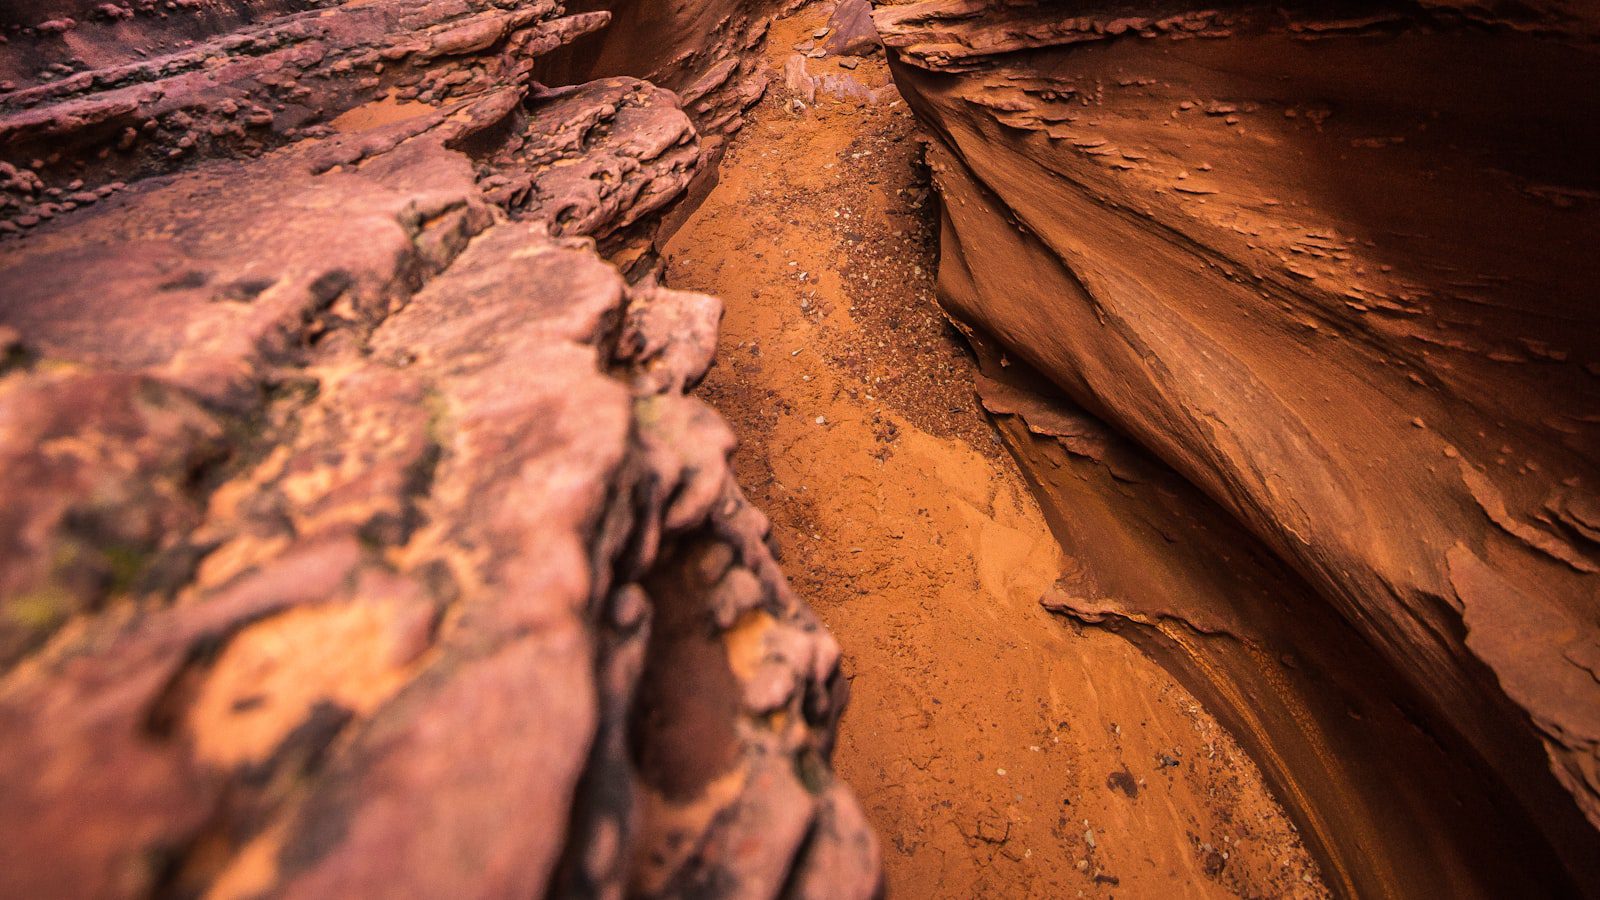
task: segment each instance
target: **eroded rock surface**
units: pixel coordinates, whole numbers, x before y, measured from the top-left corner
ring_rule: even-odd
[[[551,88],[531,80],[536,57],[607,23],[603,10],[566,16],[554,3],[381,0],[356,4],[134,5],[80,15],[79,3],[29,4],[22,14],[69,16],[90,26],[13,32],[12,83],[1,96],[0,383],[0,861],[0,894],[8,896],[654,895],[871,896],[879,882],[876,840],[827,763],[844,693],[837,646],[788,587],[767,544],[767,519],[745,501],[727,470],[732,434],[710,408],[686,394],[710,365],[721,307],[714,298],[627,279],[595,251],[648,248],[661,218],[704,172],[710,152],[674,93],[629,77]],[[153,33],[174,45],[135,61],[116,54]],[[82,59],[70,75],[40,61]]]
[[[1600,890],[1600,624],[1600,545],[1592,516],[1600,484],[1600,323],[1594,302],[1600,133],[1594,14],[1573,4],[1421,3],[1205,7],[943,0],[881,7],[875,14],[903,93],[933,133],[930,157],[945,207],[941,286],[946,306],[986,349],[989,408],[1026,426],[1007,431],[1032,467],[1079,567],[1047,601],[1087,621],[1120,621],[1183,665],[1275,778],[1338,890],[1361,895],[1455,887],[1451,893]]]

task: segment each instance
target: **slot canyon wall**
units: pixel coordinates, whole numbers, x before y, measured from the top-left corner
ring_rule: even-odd
[[[718,159],[767,85],[756,51],[785,0],[15,0],[0,18],[0,896],[599,895],[869,897],[881,891],[878,839],[828,762],[847,692],[837,645],[784,579],[762,515],[732,480],[730,428],[691,392],[713,361],[719,300],[659,284],[656,251],[714,184]],[[940,299],[979,359],[978,391],[1070,560],[1044,604],[1079,624],[1116,630],[1179,676],[1252,754],[1340,896],[1600,896],[1600,307],[1594,303],[1600,186],[1600,11],[1581,0],[1429,0],[1284,4],[1011,0],[880,3],[874,15],[900,92],[923,124],[941,215]]]
[[[1563,896],[1600,890],[1600,310],[1594,240],[1600,233],[1600,18],[1591,4],[1437,0],[1377,3],[1218,4],[933,0],[880,6],[875,14],[900,90],[930,132],[929,158],[943,202],[941,296],[981,356],[980,393],[1034,485],[1073,564],[1043,602],[1068,616],[1118,629],[1182,675],[1254,754],[1318,855],[1333,890],[1347,896]]]
[[[0,895],[9,897],[702,895],[868,897],[880,884],[876,838],[827,764],[845,690],[837,645],[789,588],[766,541],[767,519],[745,501],[727,469],[733,435],[711,408],[685,394],[709,367],[721,308],[713,297],[661,288],[647,269],[662,222],[710,173],[716,145],[761,86],[737,56],[765,27],[748,9],[702,4],[736,36],[670,68],[679,94],[613,70],[573,82],[535,80],[539,59],[614,23],[606,10],[566,12],[554,1],[29,0],[0,12],[0,680]]]

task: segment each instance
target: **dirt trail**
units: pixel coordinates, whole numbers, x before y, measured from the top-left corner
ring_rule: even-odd
[[[898,100],[877,104],[818,96],[815,106],[798,110],[780,82],[783,62],[825,22],[826,9],[815,5],[774,24],[768,52],[776,83],[722,163],[720,183],[666,249],[670,284],[715,293],[727,302],[718,362],[701,393],[732,421],[742,443],[735,461],[744,490],[771,515],[790,576],[844,646],[853,693],[835,760],[884,840],[890,891],[902,897],[1043,896],[1324,896],[1314,863],[1246,755],[1185,690],[1120,638],[1092,629],[1078,631],[1042,610],[1037,600],[1059,573],[1060,553],[1045,520],[972,396],[972,364],[934,302],[935,225],[911,115]],[[871,88],[889,83],[881,55],[847,70],[834,58],[807,60],[813,74],[846,75]]]

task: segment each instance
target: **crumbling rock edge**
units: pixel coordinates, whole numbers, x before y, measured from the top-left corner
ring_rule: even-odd
[[[445,2],[383,0],[228,25],[189,65],[184,54],[0,95],[6,236],[0,238],[0,492],[9,497],[0,524],[0,893],[19,896],[360,895],[698,894],[734,883],[751,896],[870,896],[880,889],[877,845],[848,789],[833,779],[827,761],[844,694],[837,646],[788,586],[767,542],[767,520],[744,500],[727,469],[732,435],[710,407],[686,395],[711,363],[720,306],[712,297],[660,288],[646,273],[657,224],[704,174],[711,150],[675,95],[638,79],[609,78],[551,91],[532,81],[535,59],[606,21],[603,12],[564,17],[553,3],[505,1],[475,13]],[[640,260],[631,282],[597,254],[595,241],[616,258]]]

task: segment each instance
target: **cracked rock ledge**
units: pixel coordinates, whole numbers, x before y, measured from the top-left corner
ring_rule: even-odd
[[[766,517],[743,499],[727,468],[732,434],[710,407],[686,394],[710,365],[721,307],[713,297],[661,288],[650,273],[657,229],[703,182],[725,135],[762,85],[737,55],[765,26],[736,8],[701,57],[662,64],[695,99],[622,75],[551,87],[534,79],[540,58],[608,23],[606,11],[566,13],[550,0],[102,4],[40,0],[15,13],[73,25],[13,40],[0,77],[0,667],[0,896],[40,896],[691,895],[738,886],[741,896],[872,896],[880,880],[876,840],[827,763],[845,692],[837,645],[789,588],[768,544]]]

